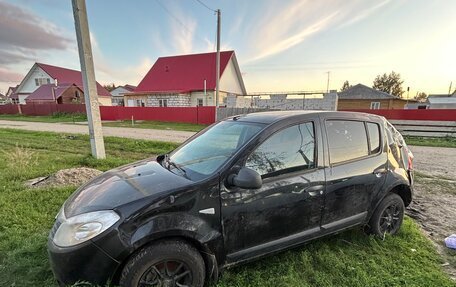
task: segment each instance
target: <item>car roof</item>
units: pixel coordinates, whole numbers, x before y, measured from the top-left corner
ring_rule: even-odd
[[[283,120],[294,118],[298,118],[307,115],[311,115],[316,116],[323,115],[326,117],[341,117],[346,118],[351,117],[354,119],[358,119],[361,117],[367,117],[371,119],[375,118],[377,120],[383,117],[381,117],[376,115],[364,113],[357,112],[335,111],[308,110],[307,110],[295,110],[291,111],[279,111],[259,112],[239,115],[232,117],[228,118],[228,120],[233,120],[258,123],[269,124]]]

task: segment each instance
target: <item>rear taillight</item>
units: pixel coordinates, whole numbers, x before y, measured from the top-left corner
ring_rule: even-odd
[[[414,158],[412,152],[407,149],[408,162],[408,166],[409,170],[413,170],[413,160]]]

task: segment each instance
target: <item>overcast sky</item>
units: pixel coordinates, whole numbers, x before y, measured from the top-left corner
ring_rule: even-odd
[[[222,48],[235,50],[248,92],[269,91],[326,90],[327,71],[330,71],[330,89],[340,89],[346,79],[352,84],[363,83],[370,86],[376,75],[393,70],[401,74],[413,97],[418,90],[428,93],[447,93],[451,80],[456,88],[456,0],[380,0],[376,1],[358,0],[321,0],[317,1],[293,0],[201,0],[212,8],[220,8],[222,12]],[[97,80],[101,83],[130,84],[137,85],[159,56],[215,51],[216,16],[195,0],[86,0],[94,54]],[[0,91],[6,92],[7,86],[18,84],[34,63],[39,62],[76,69],[80,69],[70,0],[0,0]]]

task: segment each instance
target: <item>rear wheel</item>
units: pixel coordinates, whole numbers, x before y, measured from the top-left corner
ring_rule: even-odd
[[[205,264],[199,252],[193,246],[181,241],[173,240],[158,243],[145,248],[141,250],[129,260],[122,272],[120,280],[120,286],[125,287],[150,287],[154,286],[161,287],[187,286],[200,287],[204,286],[205,270]]]
[[[369,222],[369,231],[374,234],[382,238],[384,238],[386,234],[395,235],[399,230],[402,224],[403,220],[405,207],[402,198],[398,195],[394,193],[390,193],[383,199],[375,211],[371,218]]]

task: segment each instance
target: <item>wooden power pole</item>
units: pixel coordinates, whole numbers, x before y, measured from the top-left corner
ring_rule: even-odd
[[[78,45],[79,54],[84,91],[85,103],[87,115],[90,139],[92,155],[93,156],[98,159],[103,159],[106,157],[100,114],[94,68],[91,45],[88,22],[86,8],[85,0],[72,0],[73,11],[75,23],[75,27]]]
[[[219,91],[220,71],[220,45],[221,17],[221,13],[220,9],[217,9],[216,14],[217,12],[217,42],[216,63],[216,87],[215,106],[215,119],[217,122],[217,118],[219,103]]]

